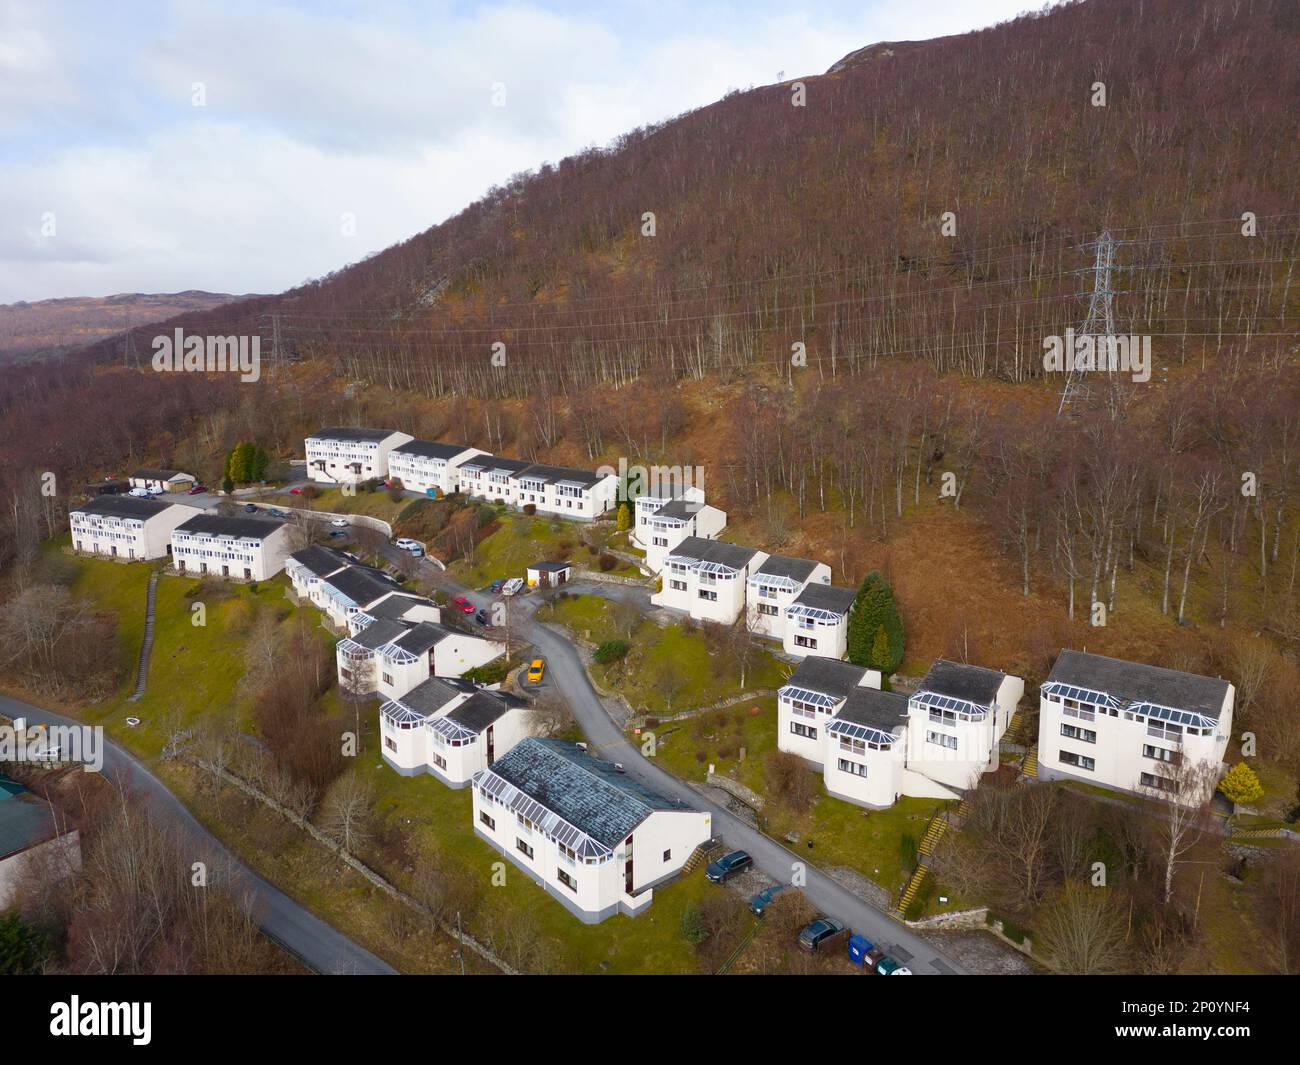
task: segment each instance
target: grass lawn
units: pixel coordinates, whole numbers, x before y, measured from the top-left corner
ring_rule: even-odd
[[[391,523],[395,521],[399,513],[413,501],[404,496],[395,501],[390,499],[387,491],[383,489],[371,492],[359,489],[349,496],[337,488],[322,488],[314,500],[302,495],[294,495],[287,491],[258,497],[258,502],[270,505],[308,509],[327,512],[368,515]]]
[[[255,585],[220,585],[213,582],[200,591],[200,581],[164,573],[157,587],[155,638],[145,694],[137,703],[129,702],[142,637],[149,567],[143,564],[123,565],[94,560],[77,559],[78,574],[72,586],[74,593],[87,595],[99,608],[117,611],[125,681],[117,693],[89,707],[82,717],[90,723],[112,726],[113,733],[137,754],[152,760],[159,755],[170,730],[213,720],[219,715],[229,715],[240,729],[248,732],[251,698],[239,688],[245,669],[245,650],[256,613],[263,610],[275,612],[281,627],[297,624],[299,609],[284,597],[285,577]],[[194,625],[196,604],[202,604],[205,624]],[[140,717],[141,725],[133,729],[123,723],[126,716]],[[309,608],[303,618],[318,629],[316,612]],[[320,639],[330,639],[321,628]]]
[[[747,691],[776,689],[784,682],[791,668],[766,650],[752,655],[742,688],[738,668],[711,654],[701,629],[686,630],[680,623],[661,626],[643,618],[631,632],[621,624],[622,615],[629,609],[597,595],[576,595],[554,600],[537,614],[539,620],[561,624],[596,645],[615,639],[627,639],[631,646],[624,660],[592,667],[594,679],[604,688],[618,690],[635,710],[652,715],[669,715],[720,701]]]
[[[119,615],[125,681],[117,693],[80,713],[86,722],[107,725],[115,739],[146,760],[206,824],[254,868],[353,937],[406,972],[459,971],[451,941],[395,903],[279,817],[225,788],[219,797],[189,766],[162,762],[159,755],[170,729],[230,715],[242,731],[251,731],[251,699],[239,690],[252,640],[251,622],[256,606],[275,610],[281,626],[296,625],[301,616],[327,641],[314,608],[296,606],[284,596],[284,578],[261,584],[208,587],[198,598],[185,595],[200,582],[167,574],[159,581],[155,641],[146,696],[138,703],[128,703],[142,632],[149,567],[75,558],[74,592]],[[587,927],[508,862],[504,887],[491,886],[492,864],[503,859],[472,832],[470,791],[449,789],[428,775],[407,779],[390,770],[376,755],[377,702],[365,706],[367,746],[350,771],[365,776],[375,788],[378,820],[413,837],[413,854],[428,846],[470,878],[483,877],[474,897],[477,912],[466,915],[465,930],[485,940],[494,929],[526,927],[537,942],[537,962],[552,972],[697,972],[694,950],[680,932],[681,913],[715,889],[700,872],[656,890],[651,910],[634,919],[621,916]],[[409,870],[376,856],[385,875],[400,882]],[[191,625],[191,606],[203,601],[207,615],[204,627]],[[129,714],[143,719],[134,730],[123,723]],[[336,691],[324,696],[327,709],[335,705]],[[470,971],[483,970],[483,964],[471,958]]]
[[[458,560],[449,567],[452,575],[472,587],[483,587],[498,579],[525,578],[527,566],[539,561],[572,559],[576,563],[588,554],[580,538],[581,527],[569,522],[537,516],[530,516],[503,510],[496,530],[478,543],[472,561]]]
[[[418,843],[455,862],[480,881],[477,891],[479,909],[467,926],[472,932],[509,923],[524,929],[538,942],[546,970],[573,973],[691,973],[696,971],[693,948],[679,931],[682,912],[718,888],[704,880],[702,867],[691,875],[656,889],[650,910],[634,918],[617,915],[597,925],[584,925],[554,898],[474,833],[470,789],[452,790],[430,776],[403,777],[389,769],[372,751],[360,757],[354,771],[365,776],[376,790],[378,814],[413,834]],[[493,887],[493,865],[504,862],[505,883]]]
[[[762,811],[768,817],[767,832],[781,841],[790,833],[799,836],[798,849],[807,851],[807,840],[814,841],[808,860],[821,867],[840,866],[854,869],[894,893],[911,873],[912,863],[903,861],[903,836],[910,835],[918,846],[933,815],[955,802],[905,797],[888,810],[867,810],[827,794],[818,775],[817,798],[807,811],[799,812],[771,803]],[[765,796],[764,760],[776,747],[776,698],[766,697],[684,721],[667,723],[655,730],[658,758],[665,768],[684,779],[703,782],[711,762],[719,774],[730,776]],[[952,901],[942,909],[956,908]]]

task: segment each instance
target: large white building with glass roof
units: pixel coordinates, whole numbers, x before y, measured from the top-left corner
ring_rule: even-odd
[[[1182,798],[1192,804],[1208,796],[1186,793],[1194,774],[1179,771],[1188,762],[1213,770],[1202,775],[1217,780],[1231,733],[1235,686],[1224,680],[1071,650],[1063,650],[1040,690],[1038,776],[1045,779],[1071,778],[1125,791]]]

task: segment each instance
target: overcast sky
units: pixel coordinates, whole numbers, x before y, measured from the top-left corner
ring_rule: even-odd
[[[65,296],[203,289],[236,293],[278,291],[346,265],[443,220],[514,174],[716,99],[729,90],[822,71],[846,53],[877,41],[923,39],[987,26],[1042,4],[1025,0],[768,0],[729,4],[702,2],[407,3],[391,0],[301,3],[0,0],[0,303]]]

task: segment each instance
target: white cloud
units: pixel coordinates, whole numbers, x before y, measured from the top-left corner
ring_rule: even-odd
[[[26,137],[24,157],[0,153],[0,302],[53,296],[202,288],[235,292],[276,291],[351,263],[447,217],[511,175],[716,99],[727,90],[821,71],[849,51],[879,39],[922,38],[995,21],[1015,11],[1005,0],[987,0],[983,11],[947,0],[918,15],[892,4],[839,15],[778,8],[751,16],[724,6],[614,15],[554,12],[519,2],[452,15],[383,7],[383,16],[323,14],[282,7],[182,5],[166,16],[114,28],[50,15],[53,7],[0,2],[0,114]],[[356,236],[339,235],[341,213],[357,214]],[[190,107],[191,85],[204,82],[208,106]],[[41,236],[41,215],[56,212],[57,235]],[[506,107],[491,105],[494,82],[506,84]]]

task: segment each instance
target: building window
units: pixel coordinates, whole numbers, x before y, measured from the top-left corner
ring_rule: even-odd
[[[533,849],[527,842],[522,839],[516,838],[516,849],[530,859],[534,858],[534,853]]]
[[[382,675],[383,682],[386,684],[391,685],[393,684],[393,679],[391,674],[385,672]]]
[[[758,613],[762,615],[775,616],[779,615],[780,611],[777,605],[765,603],[758,603]]]
[[[684,591],[688,588],[685,582],[677,580],[669,580],[670,588],[675,591]]]
[[[958,746],[958,742],[956,736],[930,731],[927,734],[927,742],[953,750],[957,750]]]
[[[668,863],[671,859],[671,849],[663,851],[663,862]]]
[[[852,737],[841,736],[839,740],[840,749],[849,753],[853,753],[864,755],[866,750],[866,744],[864,739]]]
[[[484,811],[480,811],[479,816],[479,821],[490,830],[495,831],[496,826],[494,818],[493,818]]]
[[[1148,758],[1166,763],[1172,765],[1180,765],[1181,757],[1179,751],[1160,748],[1148,744],[1143,746],[1143,755]]]
[[[1095,769],[1095,761],[1093,758],[1062,750],[1059,754],[1059,759],[1061,763],[1085,770],[1091,771]]]
[[[576,880],[572,877],[564,869],[557,869],[557,880],[572,891],[576,893],[577,889],[577,885]]]
[[[840,758],[838,761],[838,767],[840,771],[864,778],[867,776],[867,765]]]
[[[1143,786],[1176,794],[1180,789],[1177,781],[1167,777],[1143,772],[1140,776],[1140,781]]]
[[[794,636],[794,644],[799,647],[816,650],[817,646],[817,639],[801,635]]]
[[[1083,742],[1096,744],[1096,732],[1094,731],[1063,723],[1061,726],[1061,735],[1065,737],[1077,740]]]
[[[709,601],[713,601],[716,602],[718,597],[716,591],[704,589],[699,589],[698,594],[699,598]]]
[[[817,740],[817,729],[797,722],[792,722],[790,728],[793,734],[812,740]]]
[[[390,750],[395,752],[397,749],[396,741],[391,737],[385,735],[384,740],[385,746]]]

